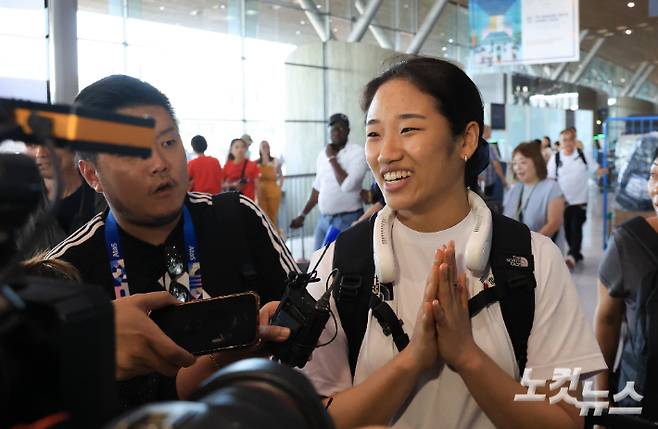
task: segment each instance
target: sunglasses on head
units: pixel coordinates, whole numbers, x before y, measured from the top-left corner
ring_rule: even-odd
[[[177,281],[184,272],[183,259],[175,246],[167,246],[165,249],[165,265],[170,278],[169,292],[180,302],[189,302],[192,298],[188,289]]]

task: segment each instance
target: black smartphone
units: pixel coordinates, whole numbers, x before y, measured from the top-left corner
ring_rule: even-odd
[[[163,332],[184,349],[195,355],[203,355],[223,350],[242,348],[254,345],[258,339],[258,329],[260,301],[259,295],[254,292],[247,292],[201,300],[197,300],[152,311],[149,316],[160,328]]]

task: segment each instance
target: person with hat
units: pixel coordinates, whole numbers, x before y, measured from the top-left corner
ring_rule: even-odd
[[[357,144],[347,142],[350,130],[348,117],[340,112],[329,117],[330,141],[318,155],[316,162],[316,176],[309,199],[300,214],[292,220],[290,226],[295,229],[303,226],[306,215],[318,204],[321,215],[316,226],[314,235],[315,249],[320,249],[328,232],[332,227],[342,231],[350,227],[363,213],[361,194],[362,183],[367,169],[363,147]]]
[[[418,57],[395,64],[367,84],[363,97],[366,116],[366,159],[388,203],[371,223],[362,222],[339,235],[335,243],[314,255],[310,266],[317,266],[318,282],[310,284],[307,290],[317,299],[332,285],[330,304],[337,320],[328,320],[317,348],[303,370],[323,397],[338,429],[374,425],[390,425],[397,428],[487,429],[498,428],[581,428],[578,375],[585,378],[606,368],[591,326],[579,304],[578,294],[557,246],[548,238],[511,219],[491,213],[481,197],[474,192],[478,175],[489,163],[487,142],[483,138],[483,103],[476,85],[458,66],[443,60]],[[563,378],[564,368],[576,369],[569,390],[549,381]]]

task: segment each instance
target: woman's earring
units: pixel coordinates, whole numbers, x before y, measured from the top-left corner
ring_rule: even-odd
[[[466,155],[464,155],[464,162],[467,162],[468,160],[468,156]]]

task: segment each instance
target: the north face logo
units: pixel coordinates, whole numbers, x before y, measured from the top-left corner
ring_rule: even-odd
[[[529,267],[529,263],[527,259],[525,257],[515,256],[511,256],[513,257],[506,258],[506,260],[507,264],[513,267],[521,267],[525,268]]]

